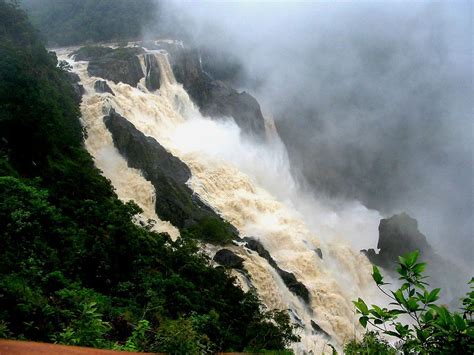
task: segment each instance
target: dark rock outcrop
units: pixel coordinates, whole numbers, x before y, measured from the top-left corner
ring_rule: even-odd
[[[215,261],[221,265],[225,267],[230,268],[242,269],[244,259],[240,257],[230,250],[228,249],[220,249],[215,255],[213,259]]]
[[[108,85],[105,80],[97,80],[94,84],[94,88],[96,92],[101,93],[109,93],[113,95],[115,95],[111,88]]]
[[[246,247],[256,252],[261,257],[267,260],[270,265],[274,268],[282,279],[285,284],[291,292],[300,297],[307,303],[311,302],[309,292],[305,285],[297,280],[294,274],[281,269],[277,264],[268,251],[264,248],[262,244],[255,239],[247,237],[243,239],[246,243]]]
[[[84,46],[73,52],[71,55],[76,61],[86,61],[95,60],[114,52],[114,49],[109,47],[99,46]]]
[[[70,72],[66,72],[67,78],[69,82],[73,88],[74,92],[74,98],[77,103],[80,103],[85,92],[84,88],[80,83],[80,78],[76,73]]]
[[[146,76],[145,85],[149,91],[154,91],[160,88],[160,68],[157,60],[154,54],[145,54],[145,65],[146,69],[145,78]]]
[[[434,255],[434,251],[427,241],[426,236],[421,233],[418,229],[418,222],[405,213],[402,213],[380,221],[379,228],[379,238],[377,247],[381,250],[377,255],[374,250],[370,249],[364,252],[372,263],[388,269],[393,269],[394,263],[398,260],[398,256],[416,250],[420,251],[421,256],[429,256]]]
[[[427,262],[427,269],[425,275],[429,276],[428,282],[435,287],[441,287],[443,291],[441,295],[443,302],[449,303],[454,308],[459,307],[459,290],[461,285],[465,285],[471,276],[469,271],[455,264],[452,260],[438,254],[428,242],[426,236],[419,231],[417,220],[404,213],[403,213],[380,221],[379,230],[379,240],[377,245],[380,250],[378,254],[372,249],[362,251],[373,264],[380,266],[387,272],[395,277],[398,276],[395,271],[395,267],[398,261],[398,256],[418,250],[420,254],[418,260],[420,262]]]
[[[114,143],[118,150],[126,159],[129,166],[142,171],[144,177],[154,185],[156,193],[155,209],[159,218],[170,222],[181,230],[185,229],[191,233],[197,238],[220,244],[228,242],[238,237],[238,232],[233,226],[226,222],[207,205],[185,184],[192,175],[188,167],[159,144],[154,138],[148,137],[138,130],[126,119],[111,109],[110,114],[104,117],[104,123],[112,135]]]
[[[117,83],[122,82],[135,87],[144,76],[138,55],[144,53],[143,48],[119,48],[117,49],[109,50],[98,53],[100,54],[85,56],[80,53],[76,54],[76,59],[79,55],[80,58],[89,58],[88,71],[89,75],[103,78]]]
[[[323,259],[323,256],[321,248],[317,248],[314,250],[316,254],[317,254],[320,259]]]
[[[178,82],[182,83],[184,87],[191,97],[199,107],[202,114],[206,116],[217,117],[233,117],[237,125],[241,128],[243,132],[252,136],[263,138],[265,134],[265,128],[263,116],[261,112],[260,106],[255,98],[249,94],[245,92],[240,93],[223,82],[214,80],[206,73],[202,69],[199,57],[199,53],[195,50],[188,50],[183,49],[175,51],[171,56],[173,71]]]
[[[325,336],[329,338],[331,338],[331,336],[325,331],[315,322],[312,319],[311,321],[311,325],[315,333],[321,333]]]

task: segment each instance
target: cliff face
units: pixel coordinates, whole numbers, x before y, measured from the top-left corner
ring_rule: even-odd
[[[126,158],[128,166],[140,170],[145,178],[153,184],[156,194],[155,210],[159,218],[170,222],[180,229],[185,229],[201,239],[219,243],[227,242],[238,237],[238,232],[233,226],[227,223],[198,197],[186,184],[191,175],[188,167],[159,144],[155,139],[146,136],[131,123],[112,109],[108,115],[104,117],[104,123],[112,135],[114,144],[120,153]]]
[[[261,111],[260,106],[255,98],[249,94],[245,92],[240,93],[223,82],[212,79],[208,74],[203,71],[200,63],[199,54],[196,50],[178,49],[171,53],[173,71],[178,82],[182,83],[185,89],[199,107],[202,114],[206,116],[217,117],[233,117],[235,121],[245,134],[262,138],[265,136],[265,130],[264,119]]]
[[[373,249],[369,249],[366,253],[372,262],[388,269],[392,269],[399,256],[419,249],[421,256],[431,257],[436,254],[427,241],[426,236],[421,233],[418,229],[418,224],[417,220],[404,213],[381,220],[379,226],[379,238],[377,247],[381,250],[377,255]]]
[[[398,276],[395,272],[395,267],[398,261],[398,256],[417,250],[420,252],[419,261],[429,263],[425,274],[429,276],[428,283],[434,286],[439,286],[443,289],[445,302],[449,302],[454,307],[458,306],[459,299],[457,299],[458,291],[452,285],[463,285],[469,277],[469,270],[464,270],[454,262],[437,253],[434,249],[427,241],[426,236],[419,231],[417,220],[404,213],[402,213],[385,219],[381,220],[379,226],[379,238],[377,247],[381,250],[377,254],[374,249],[362,250],[373,264],[383,267],[394,276]]]
[[[116,83],[121,82],[128,84],[135,87],[144,75],[139,58],[136,56],[145,52],[140,48],[123,48],[113,49],[105,47],[83,47],[74,53],[76,60],[85,60],[89,61],[88,70],[89,75],[99,77],[110,80]]]

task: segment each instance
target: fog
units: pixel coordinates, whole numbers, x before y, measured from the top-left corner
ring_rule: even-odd
[[[280,134],[288,149],[294,174],[319,194],[356,199],[386,215],[405,210],[419,220],[420,229],[439,252],[462,257],[471,267],[474,248],[473,227],[473,131],[472,108],[473,87],[472,48],[472,6],[471,2],[407,2],[403,1],[365,2],[198,2],[174,1],[160,4],[161,24],[172,25],[169,30],[183,34],[187,41],[210,51],[210,58],[222,58],[233,66],[232,76],[225,78],[256,96],[266,109],[273,113]]]

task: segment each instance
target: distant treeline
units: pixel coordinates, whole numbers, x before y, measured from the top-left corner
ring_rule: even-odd
[[[50,46],[62,46],[80,44],[90,42],[96,42],[116,40],[133,39],[138,38],[142,33],[142,28],[151,26],[153,21],[158,15],[158,2],[153,0],[45,0],[21,0],[20,4],[27,12],[33,24],[47,41]]]

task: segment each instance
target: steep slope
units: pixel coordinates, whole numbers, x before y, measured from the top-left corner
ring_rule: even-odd
[[[68,81],[76,76],[66,73],[59,67],[55,55],[47,52],[28,22],[26,16],[13,5],[0,1],[0,337],[99,347],[146,351],[192,353],[252,349],[283,349],[294,337],[285,312],[268,313],[263,311],[257,298],[235,286],[235,280],[222,270],[213,268],[208,259],[201,254],[191,238],[171,240],[167,235],[150,231],[156,229],[168,231],[177,238],[176,229],[165,223],[150,224],[140,216],[154,215],[154,207],[142,212],[136,204],[119,200],[110,182],[100,173],[87,149],[97,127],[81,125],[77,93]],[[126,179],[126,187],[118,185],[117,191],[123,200],[128,200],[123,193],[130,190],[140,203],[140,191],[145,202],[154,205],[154,191],[150,183],[133,185],[133,178],[142,176],[124,163],[121,177]],[[91,87],[85,84],[85,99]]]

